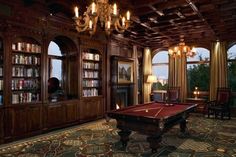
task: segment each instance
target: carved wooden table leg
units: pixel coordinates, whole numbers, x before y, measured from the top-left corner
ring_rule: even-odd
[[[158,152],[157,151],[158,146],[159,148],[159,143],[160,143],[162,139],[161,135],[157,136],[151,136],[147,137],[147,142],[148,140],[151,150],[152,148],[152,153]]]
[[[120,141],[121,141],[123,146],[126,147],[127,145],[128,140],[129,142],[129,136],[131,133],[131,131],[127,130],[122,130],[118,132],[118,133],[120,137]]]
[[[180,123],[180,129],[181,133],[185,134],[186,132],[186,123],[187,125],[186,119],[183,119]]]

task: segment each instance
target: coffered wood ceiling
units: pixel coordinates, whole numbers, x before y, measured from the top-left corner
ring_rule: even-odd
[[[183,38],[187,44],[193,45],[197,45],[203,46],[216,40],[232,41],[236,41],[236,0],[130,0],[133,16],[132,18],[133,24],[125,34],[126,37],[130,38],[146,45],[153,48],[157,48],[168,47],[178,43],[180,40],[180,38]]]
[[[132,15],[131,19],[132,23],[128,30],[124,33],[124,37],[136,42],[143,46],[148,46],[152,48],[167,48],[179,43],[180,39],[184,39],[185,43],[189,45],[200,46],[209,46],[212,41],[220,40],[225,41],[236,41],[236,0],[110,0],[109,3],[116,2],[121,11],[131,10]],[[58,13],[63,12],[70,20],[74,16],[73,9],[74,5],[79,5],[81,14],[85,11],[86,6],[91,3],[92,0],[22,0],[26,6],[37,5],[45,6],[49,11],[55,15]],[[114,30],[113,34],[115,34]]]

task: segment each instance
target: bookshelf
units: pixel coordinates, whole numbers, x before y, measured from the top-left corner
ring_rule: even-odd
[[[102,80],[101,76],[102,70],[102,59],[101,55],[99,51],[94,49],[87,49],[82,52],[82,65],[83,69],[82,72],[83,76],[82,87],[82,96],[85,97],[93,97],[102,95]]]
[[[12,104],[33,103],[38,102],[40,101],[41,89],[41,67],[40,69],[41,61],[41,46],[39,45],[34,42],[26,41],[28,42],[22,41],[11,44],[13,45],[12,46],[12,78],[11,82],[12,84],[11,88],[12,92]]]
[[[3,47],[3,43],[1,39],[0,40],[0,106],[4,105],[3,104],[3,76],[4,62]]]

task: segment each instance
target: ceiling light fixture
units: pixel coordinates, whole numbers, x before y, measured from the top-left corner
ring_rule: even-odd
[[[119,14],[119,10],[116,4],[110,5],[107,0],[95,0],[88,6],[86,11],[84,12],[83,16],[79,16],[79,9],[78,7],[74,7],[75,15],[74,19],[76,23],[76,28],[78,32],[80,32],[89,31],[90,35],[93,35],[96,31],[98,21],[100,22],[102,29],[103,27],[108,35],[109,35],[114,28],[117,32],[122,33],[129,27],[130,23],[130,12],[128,11],[127,10],[126,17]]]
[[[194,47],[190,48],[189,46],[185,45],[185,43],[183,39],[181,39],[179,44],[176,46],[174,46],[170,48],[169,49],[168,51],[170,56],[175,58],[182,57],[184,54],[187,57],[194,57],[196,54],[196,49]]]

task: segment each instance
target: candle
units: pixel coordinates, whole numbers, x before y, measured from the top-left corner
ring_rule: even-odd
[[[127,19],[129,22],[130,18],[130,13],[131,12],[127,11]]]
[[[76,19],[77,18],[79,17],[79,11],[77,5],[74,9]]]
[[[122,26],[125,26],[125,17],[123,17],[122,20]]]
[[[113,8],[113,14],[116,15],[117,15],[117,7],[116,3],[114,3]]]
[[[107,29],[110,29],[110,26],[111,24],[109,20],[107,23]]]
[[[92,29],[92,26],[93,24],[91,19],[89,22],[89,29]]]
[[[96,5],[94,1],[92,4],[92,13],[93,15],[96,11]]]
[[[186,52],[187,52],[187,48],[188,47],[184,46],[183,51]]]

